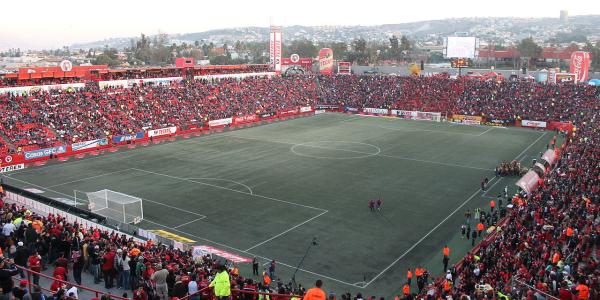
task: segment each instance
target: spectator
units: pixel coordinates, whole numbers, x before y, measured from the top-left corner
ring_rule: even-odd
[[[231,287],[229,275],[226,269],[222,264],[217,267],[218,272],[215,277],[211,282],[209,286],[213,288],[214,293],[218,300],[227,300],[231,294],[230,287]]]

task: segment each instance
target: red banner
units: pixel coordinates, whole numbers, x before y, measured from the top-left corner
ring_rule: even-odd
[[[577,74],[577,81],[582,82],[587,81],[589,72],[590,64],[590,53],[583,51],[576,51],[571,54],[570,73],[573,73]]]
[[[254,122],[258,121],[258,116],[254,114],[254,115],[236,116],[234,117],[233,122],[235,124],[240,124]]]
[[[564,122],[553,121],[549,121],[547,125],[547,129],[552,130],[558,129],[562,131],[572,131],[573,127],[574,128],[573,124]]]
[[[283,110],[278,112],[278,115],[283,116],[289,115],[293,115],[297,113],[298,111],[298,109],[292,109],[288,110]]]

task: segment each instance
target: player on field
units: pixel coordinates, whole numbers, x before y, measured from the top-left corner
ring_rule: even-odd
[[[369,199],[368,206],[370,210],[370,211],[374,211],[375,209],[375,201],[371,199],[370,201]]]
[[[382,203],[383,205],[383,201],[380,197],[376,202],[376,207],[378,211],[381,211]]]

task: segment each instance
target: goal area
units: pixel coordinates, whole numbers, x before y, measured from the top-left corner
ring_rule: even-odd
[[[105,217],[119,222],[137,224],[143,220],[143,202],[141,198],[106,189],[94,192],[84,192],[88,202],[88,210]]]

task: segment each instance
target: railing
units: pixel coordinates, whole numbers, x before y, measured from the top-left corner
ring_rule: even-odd
[[[25,272],[27,277],[28,285],[28,290],[33,291],[33,286],[39,286],[42,291],[46,292],[53,293],[51,290],[40,285],[35,285],[32,281],[34,274],[39,276],[40,278],[44,278],[61,283],[61,285],[65,284],[71,286],[77,287],[80,290],[86,291],[90,292],[94,294],[96,298],[100,298],[102,295],[106,295],[110,296],[110,299],[123,300],[128,300],[131,298],[126,298],[111,294],[112,293],[97,290],[87,287],[68,281],[58,279],[48,275],[43,274],[21,266],[15,265],[16,268],[21,270]],[[18,280],[18,278],[12,277],[13,280]]]
[[[291,294],[283,294],[260,292],[250,291],[235,289],[231,289],[231,295],[230,299],[233,300],[247,299],[243,296],[248,295],[252,295],[252,300],[257,300],[258,296],[263,295],[263,299],[280,300],[289,300],[294,298],[298,299],[302,299],[302,296],[295,295]],[[197,297],[200,297],[203,292],[211,287],[206,287],[190,295],[183,297],[178,300],[188,300],[193,299]]]

